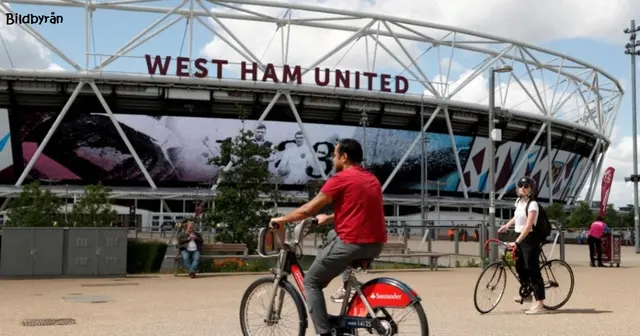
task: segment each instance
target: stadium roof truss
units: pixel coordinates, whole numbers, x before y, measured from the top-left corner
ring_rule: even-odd
[[[249,91],[276,91],[258,119],[263,121],[276,104],[287,104],[311,147],[299,110],[301,102],[295,95],[303,93],[313,97],[347,97],[360,102],[363,115],[373,111],[390,120],[407,113],[416,114],[415,110],[405,107],[430,105],[435,108],[422,112],[426,121],[421,128],[426,131],[436,118],[444,118],[452,141],[454,134],[451,124],[452,107],[487,112],[486,95],[473,102],[459,95],[475,80],[485,77],[491,68],[509,65],[514,70],[506,74],[497,74],[496,103],[506,115],[538,121],[537,133],[527,150],[527,154],[546,132],[546,149],[551,150],[552,125],[587,134],[596,139],[590,158],[592,167],[583,171],[583,178],[591,174],[587,198],[591,200],[602,165],[623,93],[620,83],[611,75],[596,67],[569,56],[529,44],[464,29],[404,18],[308,5],[255,0],[177,0],[172,8],[153,5],[170,1],[142,0],[5,0],[0,5],[0,12],[13,13],[8,4],[31,5],[51,9],[58,7],[77,8],[79,15],[85,15],[86,30],[78,33],[78,40],[84,41],[85,51],[82,59],[71,56],[53,44],[37,29],[27,24],[17,26],[42,44],[68,66],[66,71],[0,68],[1,90],[12,91],[21,81],[44,82],[53,80],[77,83],[53,125],[16,183],[16,187],[20,187],[61,121],[79,95],[94,94],[112,121],[145,177],[150,187],[148,194],[170,197],[174,194],[157,187],[118,123],[105,97],[104,83],[134,87],[155,86],[170,88],[188,86],[191,91],[233,88]],[[197,23],[217,40],[237,53],[237,59],[228,62],[254,61],[263,72],[270,65],[256,55],[265,54],[232,28],[239,22],[260,24],[273,30],[272,42],[279,32],[280,37],[279,64],[272,65],[282,69],[295,50],[296,41],[291,41],[292,31],[314,29],[339,33],[344,39],[336,41],[334,48],[321,51],[318,56],[301,65],[303,77],[318,67],[336,68],[356,44],[365,45],[359,61],[362,71],[376,72],[381,66],[376,61],[386,60],[383,71],[396,70],[420,91],[402,94],[311,85],[240,80],[239,76],[208,78],[162,76],[123,71],[116,66],[119,59],[128,58],[144,59],[143,53],[136,55],[135,50],[180,21],[187,22],[185,37],[189,60],[196,58],[194,32]],[[157,15],[159,19],[111,54],[98,54],[95,47],[101,41],[94,39],[94,16],[107,11],[133,12]],[[468,57],[471,53],[480,62],[454,81],[450,77],[459,54]],[[420,140],[418,135],[397,167],[403,163]],[[453,141],[459,178],[464,183],[460,161]],[[575,199],[583,185],[570,190],[568,199]],[[435,55],[438,65],[429,67],[425,59]],[[130,94],[144,95],[143,90],[130,89]],[[397,168],[384,183],[385,188],[394,177]],[[102,61],[91,65],[90,59],[100,56]],[[510,97],[509,93],[515,91],[521,99]],[[552,177],[545,179],[552,189]],[[189,74],[194,70],[189,62]]]

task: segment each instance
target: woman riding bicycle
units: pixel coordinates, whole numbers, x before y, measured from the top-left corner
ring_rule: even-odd
[[[516,248],[516,270],[521,283],[524,285],[531,284],[536,301],[530,309],[526,311],[526,314],[538,314],[544,310],[545,291],[544,284],[540,268],[539,258],[542,242],[537,238],[535,234],[531,234],[534,226],[536,224],[539,211],[539,207],[536,201],[536,183],[532,178],[525,176],[520,179],[517,183],[519,197],[515,204],[516,209],[513,218],[499,229],[499,233],[507,231],[511,225],[515,224],[514,231],[519,234],[515,241],[509,244],[510,249]],[[525,298],[518,297],[514,300],[521,303],[521,300],[532,300],[530,295]]]

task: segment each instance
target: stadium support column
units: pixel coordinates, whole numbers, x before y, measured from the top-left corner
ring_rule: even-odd
[[[367,161],[367,147],[366,136],[368,121],[368,115],[366,109],[363,108],[361,115],[360,124],[363,128],[363,145],[362,143],[363,151],[363,162],[362,162],[364,167],[368,166]]]
[[[17,187],[21,186],[24,181],[43,151],[46,146],[64,118],[70,108],[74,102],[82,88],[87,83],[80,81],[65,104],[59,115],[56,118],[54,122],[42,141],[38,147],[36,151],[19,177],[15,185]]]
[[[602,169],[602,167],[607,147],[603,148],[600,154],[596,165],[592,166],[594,168],[591,173],[591,177],[588,190],[586,197],[586,202],[591,206],[598,178]]]
[[[384,191],[390,183],[409,156],[417,144],[420,140],[422,136],[418,134],[405,153],[384,183],[381,189]],[[426,132],[426,131],[437,115],[442,108],[440,105],[435,110],[431,115],[431,116],[427,122],[422,128],[422,132]]]
[[[636,81],[636,56],[640,54],[640,50],[635,49],[640,46],[640,41],[636,41],[637,33],[640,29],[636,27],[635,20],[631,20],[631,25],[629,29],[625,29],[625,33],[630,35],[630,42],[626,44],[625,54],[631,55],[631,78],[632,86],[631,90],[632,98],[632,122],[633,144],[633,175],[624,178],[626,182],[630,181],[633,182],[634,196],[634,217],[635,239],[635,252],[640,255],[640,214],[638,213],[639,197],[638,182],[640,182],[640,177],[638,173],[637,133],[637,114]]]
[[[426,210],[425,208],[427,204],[427,183],[428,179],[426,175],[428,169],[427,165],[428,163],[426,155],[427,155],[426,144],[425,142],[428,140],[425,136],[425,131],[421,130],[420,134],[421,144],[421,158],[420,162],[421,170],[420,168],[421,176],[420,188],[421,194],[421,204],[420,208],[421,222],[420,222],[422,227],[425,227],[427,220],[426,222],[428,207]],[[424,92],[421,97],[420,118],[420,125],[424,125]],[[428,252],[431,252],[431,241],[427,236],[428,242]]]
[[[459,175],[459,178],[462,183],[463,188],[463,192],[465,199],[468,199],[468,187],[464,178],[463,171],[458,152],[455,136],[453,132],[451,121],[448,110],[445,106],[445,119],[449,134],[457,170]]]
[[[490,238],[497,238],[497,232],[495,216],[495,169],[494,130],[495,91],[495,76],[496,72],[502,73],[505,72],[511,72],[513,69],[509,66],[503,66],[499,68],[491,68],[490,71],[489,83],[488,134],[489,140],[488,142],[489,146],[488,150],[489,154],[489,199],[490,203],[489,208],[489,230]],[[489,257],[490,259],[490,263],[495,262],[498,258],[498,250],[496,245],[492,243]]]
[[[158,189],[151,177],[126,135],[122,129],[118,121],[105,100],[97,86],[92,81],[89,84],[93,90],[105,111],[110,118],[112,122],[118,133],[133,157],[139,168],[145,177],[147,181],[151,188]]]

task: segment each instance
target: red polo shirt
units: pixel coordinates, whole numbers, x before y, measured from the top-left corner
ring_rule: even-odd
[[[332,199],[334,210],[335,231],[344,243],[352,244],[383,243],[387,242],[387,236],[381,184],[376,176],[359,166],[354,166],[340,172],[329,178],[320,191]]]

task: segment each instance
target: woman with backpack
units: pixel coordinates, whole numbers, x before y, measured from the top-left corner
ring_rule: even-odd
[[[499,233],[507,231],[509,227],[515,223],[514,231],[519,234],[515,241],[509,244],[510,249],[516,248],[516,268],[521,284],[531,283],[536,302],[524,313],[529,314],[537,314],[544,311],[543,302],[545,298],[544,282],[541,273],[539,259],[542,241],[540,236],[534,232],[540,211],[540,207],[536,201],[536,183],[532,178],[525,176],[520,179],[517,183],[518,193],[519,197],[516,201],[515,205],[516,209],[513,218],[499,229]],[[516,297],[515,302],[529,301],[533,300],[530,295],[526,298]]]

